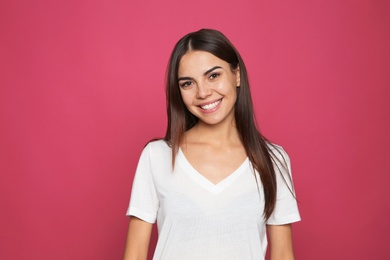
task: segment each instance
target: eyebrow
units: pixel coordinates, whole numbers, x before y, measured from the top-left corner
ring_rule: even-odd
[[[207,75],[213,71],[217,69],[223,68],[220,66],[215,66],[203,73],[204,77],[205,76]],[[191,80],[194,78],[188,77],[181,77],[177,79],[179,80],[177,81],[187,80]]]

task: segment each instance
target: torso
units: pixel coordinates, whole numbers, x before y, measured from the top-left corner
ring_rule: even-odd
[[[239,147],[219,151],[200,144],[196,145],[188,143],[187,152],[196,154],[200,157],[194,156],[190,164],[180,147],[176,159],[172,170],[172,150],[163,140],[149,143],[142,153],[133,184],[130,206],[127,214],[153,223],[157,218],[159,237],[155,252],[154,259],[218,260],[249,259],[264,259],[267,245],[266,228],[262,213],[264,209],[264,199],[263,188],[258,173],[254,171],[249,159],[244,159],[238,166],[223,158],[237,158],[244,153]],[[294,198],[284,182],[282,177],[277,174],[278,192],[275,212],[266,223],[271,224],[291,223],[299,220],[299,215]],[[204,171],[207,167],[223,166],[222,170],[228,173],[223,180],[222,173],[206,175],[211,178],[216,176],[221,179],[212,179],[219,184],[213,183],[191,165],[195,162],[194,157],[204,160],[204,156],[209,166],[195,165]]]

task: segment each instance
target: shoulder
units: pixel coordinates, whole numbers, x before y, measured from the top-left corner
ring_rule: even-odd
[[[273,143],[267,142],[267,147],[272,158],[272,159],[278,161],[276,162],[281,162],[287,164],[291,163],[290,162],[290,159],[287,153],[283,147],[279,145]]]
[[[153,140],[147,143],[144,149],[155,150],[171,150],[171,148],[166,141],[162,139],[157,139],[159,140]]]
[[[275,144],[271,143],[267,143],[270,157],[274,165],[274,168],[275,172],[279,172],[281,174],[277,174],[277,176],[282,177],[286,180],[287,179],[291,179],[291,162],[289,156],[282,146]]]
[[[172,155],[172,151],[171,147],[167,144],[167,142],[162,139],[158,139],[160,140],[153,140],[146,144],[142,153],[148,155],[149,159],[156,162],[157,161],[163,161],[167,160],[171,162]]]

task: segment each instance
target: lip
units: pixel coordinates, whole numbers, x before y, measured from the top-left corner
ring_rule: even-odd
[[[222,98],[218,99],[217,99],[207,102],[196,105],[199,107],[211,104],[222,100]]]
[[[205,102],[196,106],[204,113],[211,113],[217,110],[218,110],[221,105],[223,98],[219,98],[221,99],[212,100],[214,101]],[[219,102],[214,108],[208,109],[203,109],[202,106],[204,106],[215,103],[218,102]]]

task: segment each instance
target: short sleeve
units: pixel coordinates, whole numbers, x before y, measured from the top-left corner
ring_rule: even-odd
[[[150,147],[151,146],[147,145],[141,154],[136,171],[133,183],[129,206],[126,215],[129,216],[134,216],[143,220],[150,223],[155,223],[159,204],[156,189],[154,184],[153,175],[151,164],[150,151]]]
[[[277,196],[275,208],[273,212],[267,222],[268,225],[281,225],[296,222],[301,220],[294,191],[292,178],[291,171],[291,165],[289,157],[282,147],[277,146],[274,152],[276,158],[274,163],[275,167],[275,171],[277,182]]]

